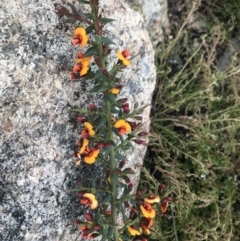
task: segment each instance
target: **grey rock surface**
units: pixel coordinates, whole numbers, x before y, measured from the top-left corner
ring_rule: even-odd
[[[97,164],[90,166],[84,164],[79,167],[75,167],[72,155],[74,151],[75,142],[79,137],[80,127],[70,113],[71,108],[85,108],[86,104],[93,101],[98,104],[97,98],[87,92],[89,85],[83,80],[76,82],[69,82],[68,67],[73,64],[77,49],[72,46],[70,37],[75,27],[62,25],[55,11],[57,4],[65,4],[60,0],[20,0],[16,1],[2,1],[0,8],[0,160],[0,241],[39,241],[82,240],[79,232],[73,225],[73,220],[80,216],[83,212],[76,195],[67,191],[79,181],[86,185],[94,178],[96,182],[100,182],[103,171],[101,166]],[[154,52],[142,18],[139,14],[131,9],[121,0],[102,0],[100,8],[104,16],[117,19],[106,27],[105,32],[117,45],[112,52],[109,62],[116,61],[116,52],[118,48],[122,49],[127,48],[135,55],[139,53],[138,57],[134,60],[132,66],[124,71],[121,76],[125,84],[121,96],[128,97],[131,103],[138,102],[140,106],[150,104],[155,82],[156,73],[154,64]],[[137,185],[141,166],[146,148],[137,145],[135,151],[129,155],[128,163],[137,173],[131,180]],[[149,106],[143,113],[146,130],[149,126]]]
[[[163,33],[164,29],[168,28],[169,27],[168,14],[168,5],[167,0],[148,0],[150,1],[144,0],[127,0],[127,1],[132,7],[138,11],[143,15],[146,26],[151,38],[153,45],[155,46],[160,42],[162,41]]]
[[[238,37],[237,37],[233,39],[232,40],[229,45],[230,46],[227,46],[222,55],[221,55],[217,61],[217,66],[220,71],[225,71],[231,64],[234,60],[234,57],[235,55],[240,53],[240,41]]]

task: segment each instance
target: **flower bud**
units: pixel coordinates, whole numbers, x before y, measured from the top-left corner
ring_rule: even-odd
[[[74,220],[74,225],[78,225],[80,222],[80,220]]]
[[[77,65],[74,65],[73,70],[73,72],[80,72],[81,70],[81,66],[79,64],[75,64]]]
[[[139,135],[137,136],[141,136],[139,137],[143,136],[147,136],[148,134],[149,133],[145,131],[143,131],[137,134]]]
[[[109,72],[105,69],[107,68],[103,68],[102,70],[101,68],[102,73],[106,76],[109,77]]]
[[[124,179],[126,183],[130,183],[131,181],[129,177],[125,175],[122,177]]]
[[[77,57],[79,59],[81,59],[82,58],[84,54],[82,52],[78,52]]]
[[[123,107],[123,111],[125,114],[129,114],[130,112],[130,108],[128,107]]]
[[[119,168],[123,168],[126,162],[125,160],[121,160],[119,164]]]
[[[113,172],[117,175],[119,175],[120,172],[119,169],[117,169]]]
[[[142,116],[135,116],[134,118],[137,120],[141,121],[143,119]]]
[[[95,55],[94,60],[98,67],[99,65],[100,67],[100,62],[98,56],[97,58]]]
[[[79,44],[80,42],[81,41],[77,38],[76,38],[72,40],[73,45],[75,46]]]
[[[85,192],[78,192],[77,195],[79,197],[83,197],[84,193]]]
[[[169,196],[165,199],[169,202],[173,201],[171,200],[173,199]]]
[[[81,239],[88,239],[89,238],[87,233],[82,233]]]
[[[83,187],[82,183],[80,181],[76,181],[76,185],[79,187]]]
[[[92,220],[93,222],[93,218],[91,214],[90,213],[86,213],[84,216],[86,220],[91,222]]]
[[[128,191],[131,192],[133,188],[133,184],[131,183],[129,183],[128,186]]]
[[[90,103],[89,105],[89,109],[94,111],[98,109],[97,108],[95,104],[94,103]]]
[[[130,206],[128,202],[126,201],[124,201],[124,206],[127,208],[131,207]]]
[[[97,231],[100,230],[101,226],[99,224],[96,224],[96,226],[95,224],[93,228],[95,228],[93,229]]]
[[[113,213],[109,210],[108,209],[105,213],[106,216],[111,216],[112,214]]]
[[[126,168],[123,170],[131,174],[134,174],[134,171],[130,168]]]
[[[97,149],[102,149],[104,147],[104,143],[103,142],[99,142],[97,145]]]
[[[107,148],[111,146],[111,144],[112,143],[109,142],[105,143],[105,147],[107,147]]]
[[[95,233],[91,234],[92,235],[88,238],[95,238],[99,236],[101,234],[97,233]]]
[[[129,50],[126,49],[122,51],[122,55],[126,58],[130,56],[130,54]]]
[[[129,114],[130,110],[129,105],[129,103],[125,103],[122,108],[123,108],[123,112],[126,114]]]
[[[106,54],[110,54],[112,50],[113,49],[107,49]]]
[[[78,116],[77,119],[78,122],[84,123],[85,121],[85,120],[82,116]]]
[[[146,238],[142,237],[137,237],[132,240],[134,241],[148,241]]]
[[[124,103],[123,108],[129,108],[129,103],[127,102],[128,103]]]
[[[132,131],[134,131],[138,129],[139,128],[139,124],[135,122],[128,121],[129,125],[130,124]]]
[[[137,144],[142,145],[146,145],[146,142],[144,140],[134,139],[133,141]]]
[[[163,193],[166,186],[164,184],[160,184],[162,185],[159,185],[158,190],[159,195],[161,196]]]
[[[137,212],[136,208],[132,208],[130,214],[130,219],[132,220],[136,217],[137,213]]]
[[[108,168],[106,168],[106,177],[108,178],[110,175],[110,169]]]
[[[142,192],[138,190],[136,193],[137,196],[141,196],[142,194]]]
[[[72,72],[68,73],[70,74],[70,78],[71,80],[75,80],[79,78],[78,77],[77,74],[76,74]]]
[[[123,98],[116,100],[120,102],[123,103],[124,103],[128,101],[128,98]]]

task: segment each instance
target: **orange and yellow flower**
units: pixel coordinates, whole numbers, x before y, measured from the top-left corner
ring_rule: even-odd
[[[121,135],[123,135],[129,133],[131,131],[131,127],[129,123],[126,121],[122,119],[118,120],[114,125],[114,127],[118,129],[118,133]]]
[[[129,232],[132,236],[141,235],[142,231],[141,227],[140,229],[139,227],[139,231],[134,228],[133,226],[129,226],[128,229]]]
[[[84,138],[84,139],[81,140],[81,145],[79,150],[78,155],[81,155],[85,150],[85,149],[88,145],[89,144],[89,140]]]
[[[74,72],[77,73],[75,72],[79,73],[80,76],[82,76],[86,74],[87,74],[89,68],[90,62],[90,57],[84,57],[86,58],[78,59],[77,58],[76,63],[73,68],[73,72]]]
[[[74,32],[74,36],[72,38],[73,45],[75,46],[79,44],[82,48],[83,47],[87,44],[88,40],[88,36],[85,29],[81,27],[77,28],[76,28]]]
[[[169,202],[167,201],[165,201],[161,203],[161,209],[162,213],[165,213],[169,205]]]
[[[154,218],[156,216],[156,212],[155,211],[152,207],[151,204],[150,204],[146,202],[145,201],[143,205],[140,205],[140,208],[144,217],[147,218]]]
[[[121,51],[118,50],[117,53],[118,58],[125,66],[129,66],[131,63],[131,61],[126,58],[130,56],[130,52],[126,49],[125,50],[121,52]]]
[[[75,164],[78,166],[79,164],[80,166],[81,160],[81,156],[84,152],[87,146],[88,146],[89,140],[84,138],[85,139],[81,139],[79,145],[80,146],[79,151],[76,153],[76,157],[79,159],[77,159]]]
[[[96,209],[98,206],[98,202],[96,198],[93,194],[89,193],[85,193],[81,199],[80,198],[80,203],[85,205],[87,208],[88,206],[92,209]]]
[[[152,203],[156,203],[160,202],[160,197],[159,196],[151,195],[143,200],[146,202],[152,204]]]
[[[84,139],[88,139],[90,136],[94,136],[95,135],[95,131],[93,129],[93,125],[92,127],[91,123],[87,122],[84,122],[83,124],[85,128],[84,128],[81,130],[81,134]]]
[[[93,164],[96,160],[96,159],[99,154],[100,150],[96,148],[93,148],[91,149],[87,146],[82,154],[84,157],[84,162],[88,164]]]
[[[118,88],[113,88],[109,91],[113,94],[118,94],[120,91],[120,89]]]
[[[149,229],[153,224],[153,219],[149,218],[144,218],[146,217],[142,218],[140,221],[140,225],[139,223],[140,226],[143,230],[144,231],[148,234],[150,234],[150,230]]]

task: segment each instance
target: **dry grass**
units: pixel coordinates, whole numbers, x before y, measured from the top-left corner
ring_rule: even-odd
[[[236,10],[236,1],[227,4],[214,1],[189,1],[185,16],[180,27],[172,30],[175,36],[172,40],[168,39],[156,49],[156,63],[158,70],[158,76],[154,99],[151,132],[151,141],[142,178],[141,185],[151,185],[154,189],[158,183],[164,182],[168,188],[166,195],[171,193],[173,201],[166,216],[158,219],[155,223],[151,237],[152,240],[171,241],[209,241],[213,240],[232,241],[239,240],[240,234],[239,230],[240,200],[239,188],[240,179],[240,80],[239,54],[236,49],[237,34],[234,27],[240,22]],[[235,48],[230,55],[229,64],[220,70],[219,61],[227,48]],[[222,24],[218,16],[221,11],[221,7],[226,7],[224,17],[229,20]],[[196,34],[196,22],[202,19],[201,31]],[[146,174],[147,169],[152,175]],[[232,28],[228,29],[231,23]]]

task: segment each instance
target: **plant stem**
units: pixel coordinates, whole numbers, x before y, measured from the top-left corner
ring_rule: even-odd
[[[115,180],[111,180],[111,205],[112,221],[115,226],[113,227],[109,227],[114,229],[114,241],[119,241],[119,233],[117,223],[117,210],[116,206],[117,202],[117,183]],[[112,121],[111,118],[112,115],[111,110],[111,103],[107,98],[104,98],[106,110],[107,125],[108,133],[108,141],[111,142],[113,141]],[[94,25],[95,31],[97,36],[101,37],[101,31],[99,31],[99,25],[98,6],[95,6],[94,1],[90,1],[91,5],[92,12],[94,15]],[[110,161],[109,163],[110,173],[113,174],[116,168],[115,157],[115,151],[113,146],[111,144],[110,148],[109,157]],[[102,43],[98,43],[97,46],[98,55],[100,63],[100,68],[104,69],[105,65],[103,53],[103,47]],[[105,92],[105,97],[106,97],[107,92],[106,94]]]
[[[111,197],[112,195],[111,202],[111,208],[112,218],[113,224],[117,224],[117,210],[116,206],[117,200],[117,184],[115,180],[111,180]],[[107,117],[108,135],[108,140],[111,141],[113,140],[112,124],[111,117],[111,103],[107,100],[105,98],[106,109],[107,113]],[[113,174],[115,169],[116,169],[115,157],[115,153],[114,148],[112,145],[110,148],[109,158],[110,156],[110,173]],[[114,229],[114,240],[117,241],[119,240],[118,226],[115,226]]]

